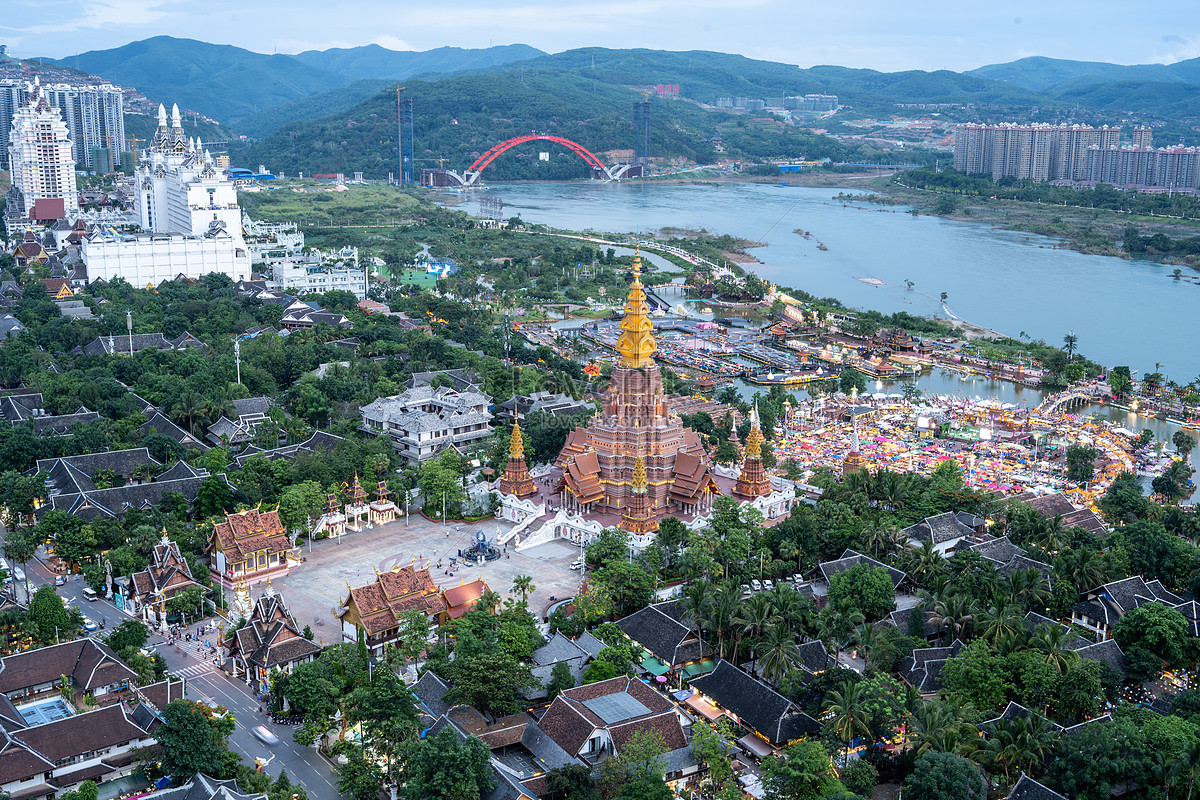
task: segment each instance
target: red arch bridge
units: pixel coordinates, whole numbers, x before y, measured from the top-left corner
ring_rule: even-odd
[[[595,155],[581,145],[564,137],[542,134],[530,134],[513,138],[497,144],[480,156],[463,172],[441,169],[421,169],[421,184],[429,186],[471,186],[477,183],[483,170],[502,154],[514,147],[532,141],[549,141],[560,145],[577,155],[591,167],[593,179],[608,181],[640,176],[641,166],[624,163],[607,166]]]

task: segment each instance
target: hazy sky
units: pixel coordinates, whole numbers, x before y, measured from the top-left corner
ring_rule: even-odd
[[[358,0],[5,0],[0,20],[0,38],[12,55],[61,57],[163,34],[280,53],[377,43],[395,50],[423,50],[446,45],[474,48],[521,42],[552,52],[587,46],[715,50],[799,65],[830,64],[881,69],[967,69],[1030,55],[1124,63],[1170,62],[1200,56],[1200,17],[1196,0],[1163,0],[1141,4],[1112,0],[965,0],[936,4],[882,0],[444,0],[377,2]]]

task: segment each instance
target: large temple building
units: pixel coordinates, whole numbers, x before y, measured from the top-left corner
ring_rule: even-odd
[[[635,256],[633,282],[629,292],[617,345],[619,360],[612,372],[608,395],[601,410],[586,426],[571,432],[557,461],[562,470],[561,486],[565,505],[579,511],[620,515],[622,527],[646,528],[646,522],[632,522],[633,518],[648,515],[656,529],[658,520],[669,513],[698,513],[707,509],[718,490],[708,466],[705,450],[699,436],[669,411],[659,366],[652,358],[657,349],[647,299],[640,280],[641,256]],[[635,482],[635,469],[640,458],[645,476]],[[633,516],[626,515],[632,502],[638,506]]]
[[[634,255],[633,276],[616,345],[618,358],[600,411],[584,426],[571,431],[553,465],[527,469],[518,427],[514,426],[507,466],[495,486],[502,499],[499,516],[517,524],[497,542],[523,550],[557,538],[585,544],[606,528],[619,527],[629,532],[631,546],[640,550],[651,543],[664,517],[676,517],[692,528],[705,526],[716,496],[726,493],[758,509],[768,521],[788,515],[797,498],[792,483],[768,475],[762,462],[762,433],[754,413],[742,467],[712,467],[700,435],[684,425],[675,410],[680,399],[666,396],[660,368],[654,359],[657,348],[648,302],[641,280],[641,255]]]

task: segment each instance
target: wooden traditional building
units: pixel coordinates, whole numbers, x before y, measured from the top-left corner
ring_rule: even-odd
[[[342,624],[343,641],[357,642],[360,629],[364,632],[367,646],[373,654],[380,655],[386,647],[401,637],[401,619],[407,611],[416,610],[433,619],[439,619],[445,610],[445,604],[430,574],[428,567],[417,569],[414,564],[377,574],[375,582],[356,588],[347,585],[348,595],[338,614]]]
[[[229,655],[235,675],[259,691],[268,687],[270,672],[277,670],[289,675],[295,666],[311,661],[321,652],[322,648],[302,635],[281,596],[273,589],[268,581],[267,587],[257,600],[246,624],[236,631],[229,646]]]
[[[200,585],[194,578],[186,559],[182,556],[178,544],[169,539],[164,528],[162,539],[154,548],[151,554],[151,562],[146,569],[131,576],[130,595],[126,602],[126,607],[135,613],[140,609],[156,607],[162,607],[165,602],[181,592]]]
[[[453,619],[457,619],[473,609],[478,601],[489,588],[485,581],[481,578],[468,583],[464,581],[458,586],[443,591],[441,597],[443,604],[443,609],[439,612],[437,620],[439,624],[444,624]]]
[[[279,517],[278,511],[262,512],[257,509],[250,510],[228,515],[225,521],[215,526],[208,549],[212,556],[210,566],[214,577],[223,587],[232,588],[237,581],[244,581],[249,585],[288,574],[289,568],[288,557],[293,548],[292,540]]]

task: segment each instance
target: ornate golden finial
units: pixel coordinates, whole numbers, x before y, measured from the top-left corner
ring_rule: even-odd
[[[511,435],[509,449],[509,454],[511,458],[523,458],[523,441],[519,427],[519,423],[514,416],[514,423]]]
[[[643,493],[647,490],[647,474],[642,456],[639,453],[636,458],[631,484],[632,491],[636,492]]]
[[[635,252],[633,267],[633,279],[625,307],[625,315],[620,325],[622,332],[618,340],[616,348],[622,357],[621,366],[639,368],[650,366],[653,362],[652,358],[657,348],[653,335],[653,324],[649,316],[650,311],[640,278],[641,265],[640,252]]]
[[[751,429],[747,436],[745,448],[747,459],[761,459],[761,446],[765,440],[761,432],[756,403],[751,412]]]

